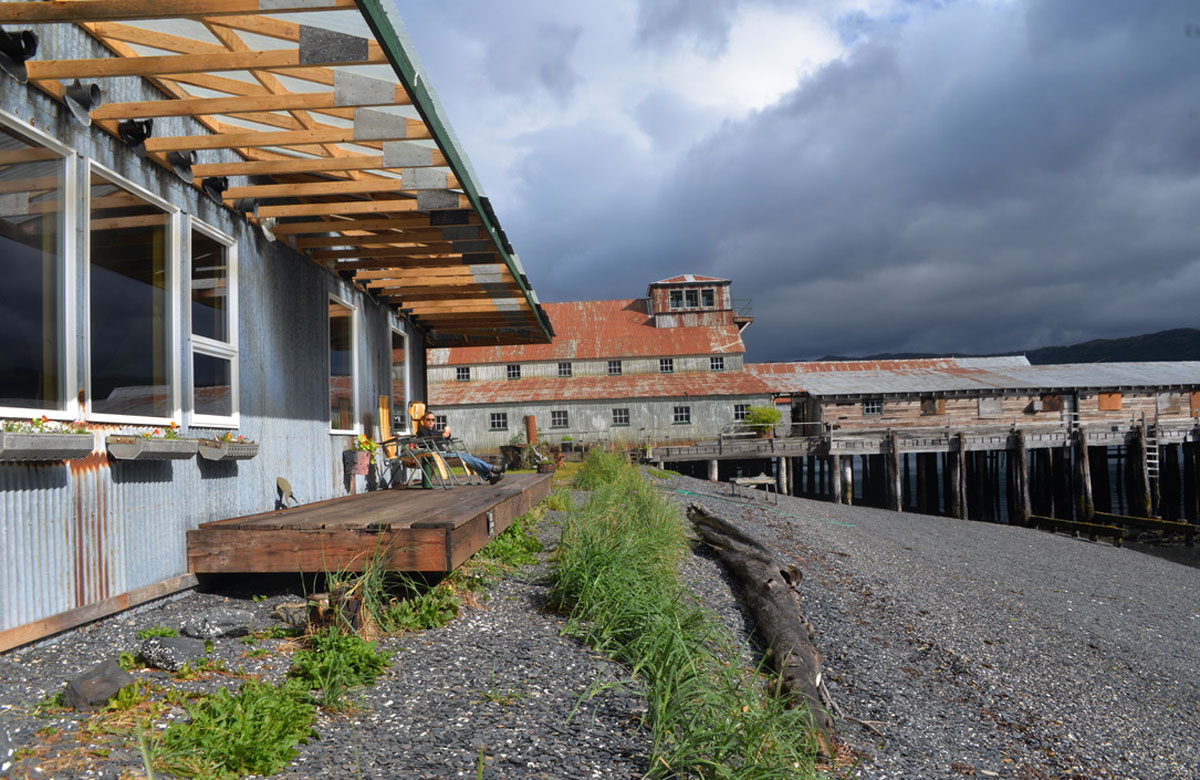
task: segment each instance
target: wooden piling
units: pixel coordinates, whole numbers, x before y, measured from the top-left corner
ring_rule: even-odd
[[[894,432],[890,432],[888,438],[888,450],[886,454],[886,480],[887,506],[894,511],[903,512],[903,491],[902,487],[898,435]]]
[[[1164,520],[1175,521],[1180,520],[1181,494],[1180,463],[1180,455],[1181,445],[1168,444],[1163,446],[1163,458],[1160,466],[1159,485],[1159,514]]]
[[[1081,428],[1075,432],[1074,470],[1074,482],[1076,521],[1092,523],[1095,514],[1086,431]]]
[[[841,456],[840,460],[841,476],[843,487],[843,503],[850,505],[854,504],[854,486],[853,455],[849,456]]]
[[[1088,455],[1093,488],[1093,498],[1096,512],[1113,513],[1112,489],[1109,474],[1108,446],[1090,446]]]
[[[1146,431],[1144,425],[1139,423],[1128,438],[1126,469],[1127,492],[1129,497],[1129,515],[1137,517],[1150,517],[1152,510],[1152,498],[1148,471]]]
[[[948,473],[947,485],[949,492],[949,499],[948,503],[951,517],[966,519],[967,507],[965,489],[966,455],[965,442],[963,433],[957,433],[951,443],[950,450],[947,455]]]
[[[843,503],[842,494],[843,490],[842,486],[840,456],[836,453],[828,456],[828,470],[830,481],[830,499],[832,503],[838,504]]]
[[[1067,520],[1071,519],[1073,507],[1072,475],[1069,460],[1069,443],[1062,446],[1057,446],[1050,449],[1051,475],[1050,491],[1052,492],[1054,505],[1058,511],[1054,516]]]
[[[1027,452],[1024,431],[1015,430],[1009,440],[1010,447],[1007,468],[1009,479],[1009,512],[1010,522],[1022,525],[1028,525],[1032,515]]]
[[[708,461],[708,481],[715,482],[719,481],[718,468],[719,460],[714,458]]]
[[[1192,523],[1200,523],[1200,442],[1188,441],[1183,444],[1184,471],[1183,478],[1184,500],[1183,513],[1185,518]]]

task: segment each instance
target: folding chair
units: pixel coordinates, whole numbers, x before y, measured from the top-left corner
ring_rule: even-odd
[[[456,462],[463,472],[462,476],[450,471],[450,478],[457,483],[462,480],[461,484],[485,484],[485,480],[476,473],[461,457],[461,453],[469,453],[462,441],[455,437],[428,437],[423,439],[440,457],[448,465]]]
[[[441,454],[431,446],[428,439],[415,436],[416,426],[424,410],[424,404],[417,402],[410,403],[409,414],[414,418],[414,427],[411,433],[390,438],[390,405],[388,396],[380,396],[380,418],[381,440],[379,450],[385,467],[380,472],[387,475],[387,487],[396,487],[397,472],[403,470],[402,484],[407,487],[419,476],[422,487],[440,487],[447,490],[454,485],[452,474]]]

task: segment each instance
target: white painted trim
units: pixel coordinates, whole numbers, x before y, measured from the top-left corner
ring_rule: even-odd
[[[347,308],[351,313],[351,333],[350,337],[352,382],[351,387],[351,404],[352,427],[348,429],[333,428],[331,420],[329,432],[332,435],[357,435],[363,431],[359,417],[360,372],[359,357],[360,348],[358,342],[360,333],[359,320],[359,307],[349,301],[347,297],[332,292],[327,295],[327,303],[332,302]],[[327,357],[326,361],[327,373],[329,364],[331,335],[328,312],[326,312],[326,321],[327,325],[326,338]],[[326,403],[331,399],[332,376],[328,376]]]
[[[238,280],[238,246],[235,239],[189,214],[186,233],[186,251],[182,253],[181,274],[184,298],[184,325],[187,335],[187,363],[184,367],[185,383],[184,415],[189,426],[237,429],[240,424],[240,386]],[[227,280],[227,329],[228,341],[224,342],[194,334],[191,321],[192,235],[195,230],[226,246]],[[230,361],[231,416],[197,414],[194,409],[194,358],[197,353]]]
[[[80,214],[85,232],[90,235],[91,214],[90,205],[90,181],[94,169],[112,184],[127,190],[163,211],[168,216],[167,239],[167,308],[170,374],[168,378],[171,413],[170,417],[159,417],[97,413],[92,410],[92,399],[90,344],[94,334],[90,330],[91,319],[90,266],[90,242],[86,243],[81,254],[85,295],[84,318],[86,335],[82,347],[86,356],[84,384],[87,403],[81,415],[88,421],[121,423],[133,425],[164,425],[181,420],[180,356],[181,348],[179,303],[180,295],[180,275],[181,210],[169,202],[96,161],[88,158],[84,167],[85,188],[79,199],[81,205]]]

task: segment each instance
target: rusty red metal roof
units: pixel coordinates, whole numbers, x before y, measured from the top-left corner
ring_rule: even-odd
[[[519,403],[559,400],[568,401],[610,399],[644,399],[654,397],[695,397],[765,395],[771,392],[767,384],[755,376],[741,372],[693,373],[672,374],[629,374],[618,376],[585,376],[569,378],[541,377],[507,381],[461,383],[457,382],[430,383],[429,388],[430,403],[433,407],[472,404]]]
[[[738,328],[731,322],[721,325],[661,328],[654,327],[645,298],[543,304],[557,335],[553,343],[440,349],[428,350],[429,365],[452,365],[616,358],[731,354],[744,353],[745,349]]]

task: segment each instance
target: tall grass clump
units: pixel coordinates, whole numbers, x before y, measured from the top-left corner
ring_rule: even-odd
[[[807,711],[787,708],[781,699],[770,694],[771,678],[739,667],[732,638],[713,616],[698,606],[678,580],[678,568],[690,545],[682,514],[651,487],[637,470],[612,453],[592,451],[575,483],[593,491],[588,504],[566,516],[551,583],[551,604],[569,614],[568,630],[627,666],[645,685],[648,707],[647,721],[654,739],[649,777],[712,778],[743,780],[815,777],[812,763],[816,748]]]

